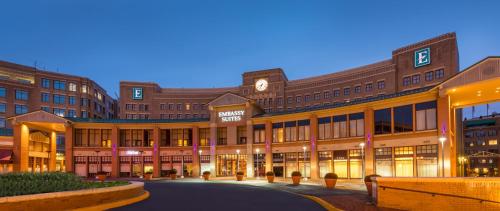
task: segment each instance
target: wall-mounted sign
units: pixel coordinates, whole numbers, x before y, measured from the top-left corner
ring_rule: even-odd
[[[414,56],[414,64],[415,68],[427,65],[431,63],[431,55],[430,48],[426,48],[422,49],[415,51]]]
[[[128,150],[127,152],[126,150],[126,155],[138,155],[141,153],[138,151],[132,150]]]
[[[245,113],[245,111],[243,110],[235,110],[233,111],[224,111],[218,112],[218,117],[222,119],[220,120],[223,122],[234,122],[241,121],[243,116]]]
[[[132,88],[132,99],[137,100],[142,100],[143,98],[143,88]]]

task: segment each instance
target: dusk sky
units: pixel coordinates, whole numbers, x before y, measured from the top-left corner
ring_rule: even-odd
[[[500,55],[500,3],[496,1],[469,1],[465,3],[458,1],[382,1],[355,2],[351,1],[277,1],[266,0],[239,1],[235,0],[221,1],[93,1],[69,1],[65,0],[35,1],[16,0],[0,2],[0,60],[8,61],[44,69],[88,77],[99,83],[113,96],[119,92],[119,80],[156,82],[163,87],[219,87],[240,85],[242,72],[279,67],[283,69],[290,80],[334,72],[371,63],[390,58],[393,49],[449,32],[457,32],[461,70],[490,55]],[[500,106],[496,105],[492,109],[497,111]]]

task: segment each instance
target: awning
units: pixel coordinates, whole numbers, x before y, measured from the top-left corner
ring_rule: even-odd
[[[9,164],[13,162],[12,159],[12,154],[13,154],[12,150],[0,150],[0,164]]]

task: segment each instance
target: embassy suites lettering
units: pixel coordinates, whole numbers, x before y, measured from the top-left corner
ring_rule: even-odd
[[[243,116],[245,112],[244,110],[236,110],[234,111],[230,111],[218,112],[218,117],[221,118],[222,122],[232,122],[241,121]]]

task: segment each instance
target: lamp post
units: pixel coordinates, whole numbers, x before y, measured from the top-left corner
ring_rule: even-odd
[[[181,178],[184,178],[184,158],[183,154],[184,150],[179,151],[181,152]]]
[[[239,158],[240,150],[238,149],[236,150],[237,154],[237,172],[239,172]]]
[[[257,148],[256,150],[257,156],[257,180],[259,177],[259,172],[260,174],[259,170],[259,166],[260,168],[259,163],[259,155],[260,149]]]
[[[363,142],[359,144],[360,148],[361,148],[362,164],[362,179],[364,179],[365,173],[365,166],[364,151],[365,143]]]
[[[442,148],[441,146],[442,160],[442,168],[441,166],[442,170],[441,168],[442,172],[442,177],[446,176],[445,175],[445,171],[444,164],[445,164],[444,159],[444,143],[447,139],[446,137],[442,136],[439,139],[440,143],[441,141]]]
[[[307,147],[305,146],[302,147],[303,151],[303,157],[304,173],[304,178],[302,178],[306,181],[307,181],[306,172],[306,151]]]
[[[198,152],[199,158],[198,162],[199,160],[199,170],[200,178],[202,178],[201,165],[201,159],[202,151],[201,148]]]

